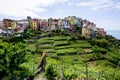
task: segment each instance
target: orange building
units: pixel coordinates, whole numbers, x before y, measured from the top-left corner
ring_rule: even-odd
[[[3,28],[6,29],[13,27],[12,26],[12,20],[10,19],[4,19],[3,22]]]

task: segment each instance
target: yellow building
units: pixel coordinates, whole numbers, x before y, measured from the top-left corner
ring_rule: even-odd
[[[17,24],[16,21],[12,21],[11,24],[12,29],[15,30],[17,28]]]
[[[30,27],[32,30],[36,30],[37,29],[37,25],[36,21],[32,20],[30,22]]]
[[[70,25],[74,25],[74,19],[72,17],[70,20]]]

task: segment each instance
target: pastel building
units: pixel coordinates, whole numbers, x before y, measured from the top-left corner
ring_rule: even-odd
[[[89,25],[89,21],[87,20],[83,20],[83,27],[87,27]]]
[[[83,26],[82,19],[80,18],[78,18],[78,27],[82,27]]]
[[[27,20],[19,20],[18,19],[17,24],[16,32],[22,33],[23,32],[29,27],[29,21]]]
[[[79,18],[75,18],[74,21],[74,26],[78,26],[79,20]]]
[[[83,27],[82,30],[82,35],[87,38],[90,38],[91,36],[91,31],[87,28]]]
[[[15,20],[8,19],[4,19],[3,22],[3,28],[6,29],[10,29],[15,30],[17,27],[17,21]]]
[[[51,26],[52,24],[52,18],[48,18],[48,26]]]
[[[3,28],[6,29],[13,27],[12,26],[11,22],[13,21],[10,19],[3,19]]]
[[[48,30],[48,22],[45,18],[43,21],[42,19],[42,24],[41,29],[44,30]]]
[[[52,23],[50,27],[51,27],[51,30],[59,29],[58,24],[58,20],[56,19],[52,19]]]
[[[63,20],[63,27],[66,29],[70,29],[70,21],[68,20]]]
[[[66,17],[63,19],[55,19],[51,18],[45,19],[30,19],[32,18],[28,16],[27,19],[23,20],[19,20],[15,21],[17,20],[5,19],[4,18],[3,23],[0,23],[0,27],[3,26],[4,30],[9,29],[10,29],[16,32],[24,32],[25,29],[29,27],[30,28],[33,30],[41,30],[39,29],[43,30],[48,31],[59,29],[63,30],[68,29],[72,30],[73,31],[74,31],[78,28],[76,27],[81,27],[82,29],[82,35],[88,38],[91,37],[96,37],[97,35],[104,36],[102,37],[106,36],[106,33],[103,28],[98,28],[95,26],[97,25],[87,20],[84,20],[78,17],[74,16],[70,16]]]
[[[93,38],[97,37],[97,32],[98,34],[97,28],[95,24],[91,22],[88,22],[88,26],[87,24],[86,29],[87,27],[90,31],[92,39]]]
[[[62,27],[62,19],[58,19],[58,28],[61,29]]]
[[[17,21],[11,21],[11,26],[14,31],[17,27]]]
[[[39,19],[33,19],[36,23],[36,29],[39,30],[40,30],[41,22],[41,20]]]
[[[104,28],[97,28],[98,32],[98,36],[99,34],[100,36],[105,37],[106,35],[106,31],[105,33]]]
[[[3,26],[3,21],[0,21],[0,28],[4,27]]]
[[[37,22],[34,20],[30,20],[30,28],[33,30],[37,30]]]
[[[69,17],[65,17],[64,22],[64,27],[72,30],[75,30],[74,23],[74,19],[75,21],[76,16],[67,16]]]

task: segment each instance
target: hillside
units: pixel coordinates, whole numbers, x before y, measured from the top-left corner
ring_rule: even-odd
[[[78,78],[78,80],[80,80],[86,78],[86,64],[88,67],[88,71],[89,79],[91,80],[98,79],[113,80],[114,78],[119,79],[120,75],[119,74],[120,71],[118,70],[119,66],[119,62],[120,58],[119,59],[120,51],[117,44],[113,44],[115,40],[114,38],[109,36],[105,38],[100,37],[93,39],[87,39],[80,35],[76,33],[72,32],[54,32],[50,33],[44,32],[39,36],[41,37],[40,39],[35,41],[36,42],[32,41],[32,43],[28,43],[27,48],[28,49],[31,51],[35,52],[36,50],[41,53],[43,52],[41,51],[47,51],[47,66],[52,65],[52,66],[57,73],[57,74],[59,77],[63,76],[68,80],[69,80],[72,78]],[[38,58],[39,57],[38,54],[33,54],[36,56],[35,60],[36,66],[39,61]],[[37,44],[37,48],[36,46]],[[31,60],[30,61],[31,63]]]
[[[34,80],[42,79],[43,78],[48,77],[48,74],[50,77],[54,77],[58,79],[63,78],[66,80],[76,79],[79,80],[83,80],[87,78],[90,80],[115,80],[113,79],[119,80],[120,76],[119,63],[120,65],[120,47],[119,40],[117,40],[111,36],[107,35],[106,37],[101,37],[99,36],[95,38],[88,39],[83,36],[77,32],[65,31],[61,31],[58,30],[50,32],[32,31],[33,32],[30,31],[27,33],[22,37],[15,38],[8,41],[11,43],[10,45],[18,44],[18,40],[19,41],[25,44],[27,46],[23,49],[27,50],[27,58],[26,56],[27,62],[22,63],[20,66],[26,68],[29,72],[26,71],[25,75],[23,75],[24,78],[26,74],[27,76],[32,76],[38,66],[41,57],[41,53],[44,51],[48,52],[47,53],[46,64],[46,70],[35,77]],[[51,73],[48,72],[51,71]]]

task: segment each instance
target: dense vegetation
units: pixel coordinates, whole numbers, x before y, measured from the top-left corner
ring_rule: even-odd
[[[120,45],[119,43],[120,41],[109,35],[108,34],[105,38],[98,36],[97,38],[87,39],[79,33],[78,32],[64,31],[57,30],[52,32],[48,32],[36,31],[27,30],[23,37],[15,38],[8,41],[0,41],[0,76],[1,78],[5,78],[11,80],[15,79],[20,80],[29,76],[33,76],[33,74],[37,67],[43,51],[47,51],[47,63],[45,72],[43,72],[35,77],[36,79],[39,78],[45,78],[45,77],[51,80],[58,79],[62,78],[66,80],[74,79],[83,80],[87,78],[91,80],[119,80],[120,78],[120,72],[119,68],[120,60]]]

